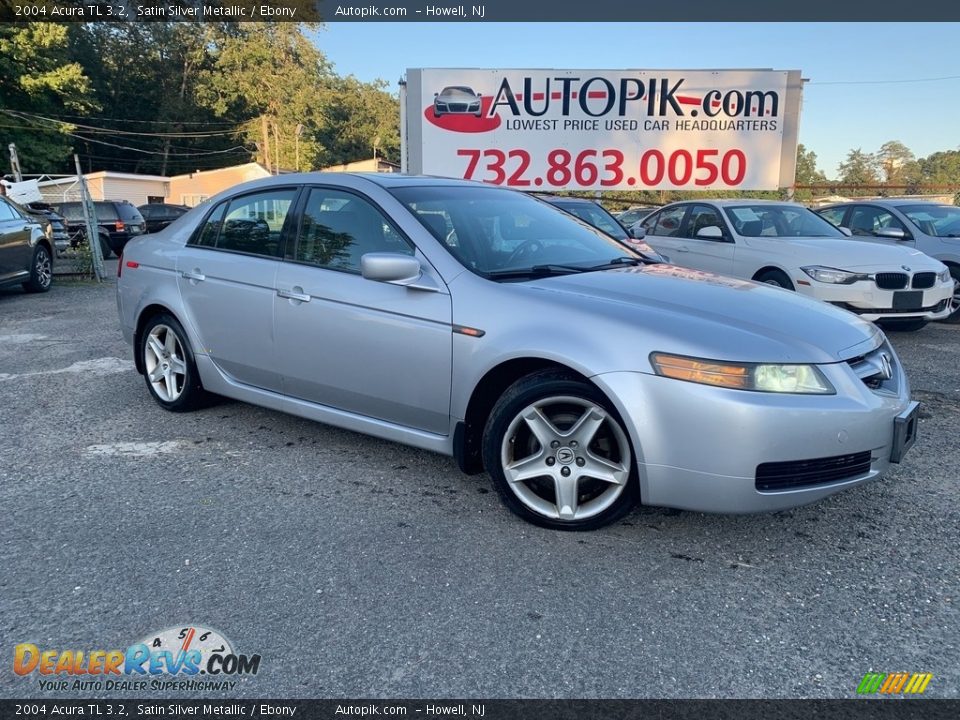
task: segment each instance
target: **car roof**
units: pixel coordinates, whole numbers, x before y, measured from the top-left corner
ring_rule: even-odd
[[[586,204],[597,206],[600,204],[591,199],[586,198],[563,196],[558,196],[547,194],[535,194],[535,197],[551,203]]]

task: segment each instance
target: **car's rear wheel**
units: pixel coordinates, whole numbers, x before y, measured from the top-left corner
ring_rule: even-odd
[[[768,270],[755,277],[755,281],[762,283],[771,285],[789,290],[795,290],[794,286],[787,275],[781,271],[777,270]]]
[[[485,464],[504,503],[517,515],[534,524],[561,530],[590,530],[604,526],[624,516],[636,504],[639,494],[630,442],[617,412],[596,387],[563,371],[547,370],[523,378],[508,389],[494,407],[484,430],[483,451]]]
[[[148,389],[158,404],[170,411],[178,412],[190,410],[199,406],[205,398],[190,346],[183,328],[177,320],[168,314],[159,314],[150,319],[143,330],[139,350],[143,364],[144,375]]]
[[[42,244],[38,244],[34,249],[30,267],[30,279],[23,283],[24,289],[28,292],[45,292],[49,290],[52,284],[52,259],[49,250]]]
[[[950,273],[954,281],[954,294],[951,303],[951,314],[943,321],[950,323],[960,323],[960,267],[949,265]]]
[[[102,259],[109,259],[112,254],[112,250],[109,243],[109,239],[107,235],[100,234],[98,237],[101,251]]]

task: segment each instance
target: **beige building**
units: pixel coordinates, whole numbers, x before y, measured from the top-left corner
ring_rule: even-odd
[[[323,168],[322,172],[380,172],[391,173],[400,172],[400,166],[394,163],[389,162],[379,158],[372,158],[372,159],[357,161]]]
[[[269,177],[270,173],[259,163],[252,162],[246,164],[219,169],[202,171],[170,177],[168,181],[169,185],[165,202],[193,207],[222,191],[248,181]]]
[[[94,200],[126,200],[137,206],[152,202],[166,202],[169,179],[163,176],[143,175],[110,171],[101,171],[84,175],[91,195]],[[45,201],[53,205],[63,202],[80,200],[80,186],[76,176],[40,181],[38,187]]]
[[[260,163],[253,162],[219,169],[200,171],[169,177],[101,171],[85,175],[93,200],[126,200],[137,206],[149,203],[169,203],[194,207],[210,197],[244,182],[269,177],[270,173]],[[62,202],[80,200],[79,185],[76,176],[40,181],[38,187],[46,202],[55,205]],[[378,158],[348,163],[325,168],[325,172],[399,172],[399,166]]]

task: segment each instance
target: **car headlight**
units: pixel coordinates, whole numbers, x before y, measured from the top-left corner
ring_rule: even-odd
[[[691,382],[727,388],[763,392],[805,394],[834,394],[835,390],[815,365],[799,364],[733,363],[659,353],[654,353],[649,357],[657,375]]]
[[[859,273],[855,273],[839,269],[822,266],[809,266],[800,268],[810,277],[820,282],[835,284],[851,284],[860,280],[868,280],[870,275]]]
[[[950,281],[952,277],[949,268],[945,267],[943,271],[939,272],[937,276],[939,282],[946,282]]]

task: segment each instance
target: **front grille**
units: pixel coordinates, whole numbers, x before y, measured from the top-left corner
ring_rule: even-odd
[[[816,459],[795,461],[764,463],[758,466],[756,472],[755,486],[758,491],[767,492],[785,490],[827,484],[860,477],[870,472],[871,466],[871,451]]]
[[[902,289],[907,287],[908,277],[905,273],[877,273],[875,276],[875,282],[880,289],[896,290]]]
[[[912,279],[912,288],[917,289],[927,289],[934,286],[936,279],[936,273],[930,272],[921,272],[915,274]]]
[[[450,103],[448,106],[451,112],[467,112],[467,104],[463,103]]]

